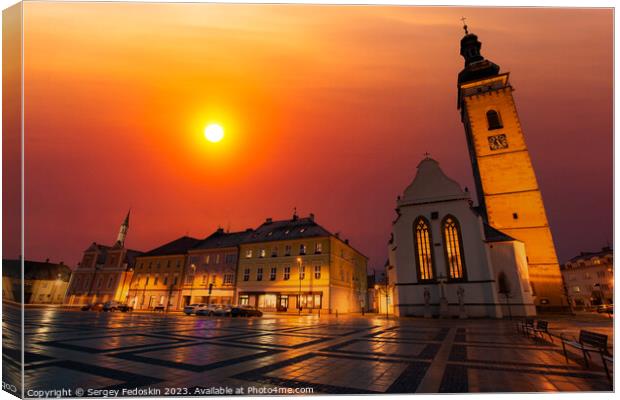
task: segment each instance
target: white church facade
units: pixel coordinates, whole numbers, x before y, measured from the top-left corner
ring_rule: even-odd
[[[505,316],[530,316],[536,313],[528,272],[528,267],[524,244],[488,225],[476,209],[468,192],[461,189],[459,184],[445,175],[437,161],[427,157],[418,166],[416,177],[397,200],[397,217],[393,223],[392,237],[389,243],[388,279],[392,287],[394,313],[399,316],[454,317],[482,317],[501,318]]]

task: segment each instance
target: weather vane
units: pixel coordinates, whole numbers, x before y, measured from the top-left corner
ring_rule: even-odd
[[[465,34],[468,34],[468,27],[466,23],[465,24],[466,18],[464,17],[462,17],[461,20],[463,23],[463,28],[465,32]]]

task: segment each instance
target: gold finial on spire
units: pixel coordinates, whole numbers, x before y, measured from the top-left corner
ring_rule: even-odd
[[[465,17],[461,17],[461,21],[463,22],[463,28],[465,32],[466,36],[468,33],[468,27],[466,23],[465,24],[466,19]]]

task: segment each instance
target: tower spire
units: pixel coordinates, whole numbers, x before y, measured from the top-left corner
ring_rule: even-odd
[[[465,21],[466,21],[466,18],[465,17],[461,17],[461,21],[463,22],[463,28],[465,32],[466,36],[467,35],[469,34],[468,29],[468,27]]]
[[[117,243],[120,243],[121,246],[124,246],[124,244],[128,230],[129,226],[129,220],[130,216],[131,208],[130,208],[122,224],[121,224],[117,238]]]

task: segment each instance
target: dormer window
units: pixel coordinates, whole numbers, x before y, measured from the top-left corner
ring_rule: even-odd
[[[321,242],[317,242],[315,245],[315,254],[319,254],[322,253],[322,244]]]
[[[301,255],[305,255],[306,253],[306,245],[304,244],[300,244],[299,253]]]
[[[261,249],[260,252],[260,257],[263,258],[266,256],[266,251],[265,249]]]

